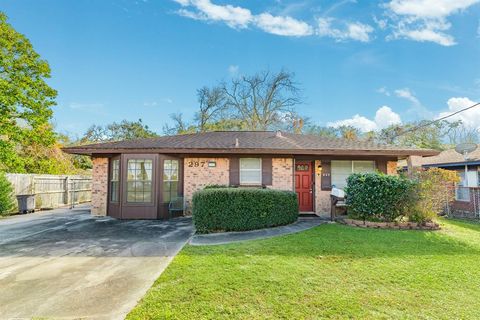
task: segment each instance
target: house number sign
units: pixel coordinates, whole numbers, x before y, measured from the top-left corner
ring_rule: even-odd
[[[196,168],[199,167],[216,167],[216,161],[188,161],[187,164],[188,167]]]
[[[187,167],[205,167],[206,161],[188,161],[187,165],[189,166]]]

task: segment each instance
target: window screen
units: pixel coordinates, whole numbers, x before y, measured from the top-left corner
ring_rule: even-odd
[[[260,158],[240,158],[240,184],[247,185],[262,185],[262,163]]]
[[[127,202],[138,203],[147,203],[152,202],[152,181],[153,167],[152,160],[148,159],[129,159],[127,163]]]

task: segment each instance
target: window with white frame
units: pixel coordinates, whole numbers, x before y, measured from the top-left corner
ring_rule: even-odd
[[[332,186],[342,189],[347,185],[347,178],[353,173],[368,173],[375,172],[375,161],[363,160],[356,161],[346,160],[332,160],[331,163],[331,174]]]
[[[241,158],[239,163],[240,167],[240,185],[262,185],[262,163],[261,158]]]

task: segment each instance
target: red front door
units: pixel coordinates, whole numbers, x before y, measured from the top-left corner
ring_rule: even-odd
[[[313,192],[312,177],[313,169],[312,162],[306,161],[295,161],[295,191],[296,191],[299,203],[299,210],[302,212],[313,212]]]

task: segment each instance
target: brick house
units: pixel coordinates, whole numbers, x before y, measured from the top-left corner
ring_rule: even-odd
[[[480,217],[480,148],[469,154],[467,160],[460,154],[453,149],[446,150],[435,156],[427,157],[421,159],[421,163],[422,167],[427,168],[436,167],[444,169],[456,171],[460,177],[460,181],[455,187],[455,201],[449,205],[447,209],[451,215],[466,217]]]
[[[344,188],[347,176],[353,172],[372,172],[377,170],[389,174],[396,174],[397,160],[406,158],[411,164],[423,156],[431,156],[439,153],[433,150],[401,148],[364,141],[357,141],[270,131],[245,131],[229,132],[225,131],[160,137],[156,138],[104,143],[65,148],[65,152],[92,156],[93,162],[92,215],[106,215],[123,219],[168,219],[168,204],[174,197],[183,197],[187,208],[191,208],[191,200],[194,192],[212,184],[248,187],[262,187],[295,191],[298,196],[300,211],[327,215],[330,209],[330,193],[332,186]]]

